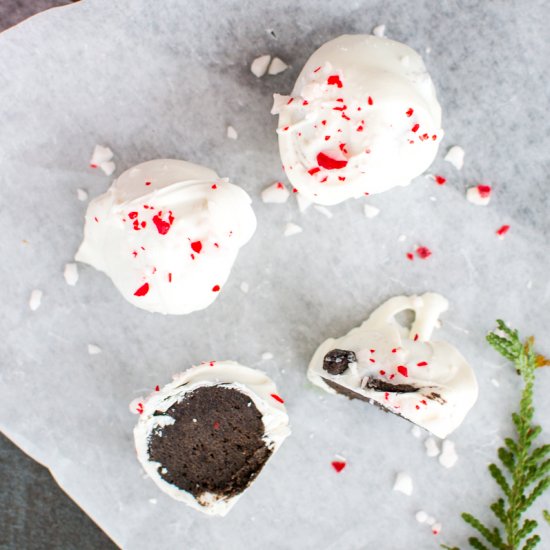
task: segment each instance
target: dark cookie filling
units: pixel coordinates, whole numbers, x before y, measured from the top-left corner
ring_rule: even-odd
[[[358,399],[366,402],[377,407],[385,412],[390,412],[395,415],[404,418],[400,414],[395,412],[374,400],[367,397],[359,393],[344,387],[338,384],[331,380],[324,378],[322,378],[327,385],[332,388],[338,393],[347,397],[350,399]]]
[[[342,375],[348,368],[350,363],[357,363],[356,354],[352,351],[337,349],[335,349],[328,352],[325,356],[323,362],[323,369],[332,375]]]
[[[368,377],[365,387],[377,391],[383,392],[406,393],[417,392],[420,388],[411,385],[405,384],[393,384],[389,382],[379,379]]]
[[[271,454],[262,438],[265,432],[262,416],[253,402],[248,396],[235,389],[219,385],[201,387],[184,396],[182,400],[171,407],[164,414],[175,419],[173,424],[155,430],[151,435],[148,448],[150,460],[160,463],[159,473],[165,481],[194,495],[200,503],[200,496],[207,492],[222,497],[232,497],[244,491],[265,465]]]

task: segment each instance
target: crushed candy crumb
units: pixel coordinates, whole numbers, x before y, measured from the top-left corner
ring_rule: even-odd
[[[452,146],[448,151],[444,158],[444,160],[448,162],[454,166],[457,170],[461,170],[463,166],[465,153],[463,149],[459,146]]]
[[[38,289],[34,289],[31,293],[29,300],[29,307],[31,311],[35,311],[40,307],[42,299],[43,293],[42,291]]]
[[[408,496],[412,495],[413,491],[413,483],[412,479],[410,475],[404,472],[399,472],[396,477],[393,487],[394,491],[400,492]]]
[[[277,75],[285,71],[288,67],[288,65],[278,57],[274,57],[271,62],[267,71],[269,75]]]
[[[75,191],[77,192],[77,197],[79,201],[83,202],[87,200],[89,196],[87,191],[83,189],[79,188]]]
[[[97,355],[101,353],[102,353],[102,351],[100,347],[94,344],[88,344],[87,346],[88,354],[91,355]]]
[[[258,78],[260,78],[265,75],[268,69],[270,63],[271,57],[270,55],[263,55],[254,59],[251,64],[250,69],[253,74]]]
[[[492,190],[491,186],[480,184],[475,186],[474,186],[467,189],[466,197],[469,202],[475,205],[480,206],[485,206],[489,204],[491,198],[491,194]]]
[[[71,286],[75,286],[79,278],[77,264],[75,263],[66,263],[64,270],[64,277],[67,284]]]
[[[386,27],[384,23],[373,28],[372,33],[373,35],[378,37],[383,38],[385,37],[385,33]]]
[[[228,139],[236,140],[238,138],[238,134],[234,127],[228,125],[226,133]]]
[[[261,193],[261,198],[264,203],[280,204],[284,203],[289,199],[290,193],[286,187],[282,182],[276,182],[264,189]]]
[[[287,223],[284,229],[284,236],[287,237],[293,236],[303,232],[303,231],[302,227],[298,226],[298,225],[291,222]]]
[[[374,206],[368,204],[364,204],[363,208],[365,217],[368,218],[373,218],[377,216],[380,212],[380,209]]]

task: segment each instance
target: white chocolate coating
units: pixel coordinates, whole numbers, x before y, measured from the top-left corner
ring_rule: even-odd
[[[332,206],[347,199],[385,191],[396,186],[404,186],[427,169],[434,159],[443,135],[441,124],[441,111],[432,81],[419,54],[404,44],[371,35],[343,35],[321,46],[309,59],[300,73],[291,96],[276,96],[272,114],[279,114],[278,130],[280,154],[287,177],[296,189],[311,201]],[[337,161],[338,168],[326,168],[327,164],[318,158],[320,153]]]
[[[164,412],[191,392],[200,387],[221,385],[236,389],[249,397],[262,415],[265,432],[263,438],[268,448],[272,450],[272,456],[290,433],[289,422],[285,406],[272,395],[278,396],[278,391],[273,381],[262,372],[241,365],[233,361],[213,361],[189,369],[175,376],[173,381],[148,397],[143,403],[143,411],[134,430],[134,437],[138,458],[147,473],[160,489],[175,499],[184,502],[193,508],[210,515],[225,516],[234,505],[243,493],[226,499],[213,494],[202,495],[200,504],[193,495],[165,481],[159,473],[162,464],[150,460],[148,450],[150,436],[156,428],[168,425],[174,422],[172,417],[164,415],[153,416],[156,411]]]
[[[322,379],[327,379],[367,398],[398,414],[443,439],[459,426],[477,399],[478,391],[477,381],[473,370],[456,348],[445,342],[431,340],[433,330],[438,326],[440,314],[448,309],[448,301],[438,294],[427,293],[421,296],[401,296],[390,299],[372,313],[368,320],[341,338],[326,340],[316,351],[309,365],[308,378],[315,384],[331,393],[338,393]],[[325,354],[334,349],[350,350],[355,353],[357,360],[342,375],[332,375],[322,368]],[[419,391],[404,393],[378,391],[366,387],[365,383],[368,378],[378,379],[393,384],[405,384],[419,387]],[[396,315],[407,310],[413,310],[416,316],[410,331],[396,321]]]
[[[84,238],[75,260],[87,263],[108,275],[125,298],[136,306],[149,311],[167,314],[184,314],[205,308],[215,300],[227,279],[240,248],[250,240],[256,228],[256,219],[251,206],[251,199],[244,190],[219,177],[210,169],[180,160],[160,159],[143,163],[128,170],[115,180],[110,189],[90,203],[86,215]]]

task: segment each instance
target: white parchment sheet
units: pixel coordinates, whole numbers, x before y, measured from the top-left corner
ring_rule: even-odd
[[[120,545],[128,549],[169,548],[369,549],[436,548],[439,541],[464,544],[467,531],[458,514],[466,509],[488,518],[487,505],[498,491],[485,470],[502,438],[511,430],[509,415],[518,402],[518,377],[483,341],[498,316],[540,339],[540,351],[550,353],[549,217],[550,123],[548,12],[544,2],[476,1],[215,1],[85,0],[77,4],[44,13],[0,35],[0,247],[1,317],[0,428],[29,454],[50,468],[60,485]],[[364,218],[361,200],[332,207],[332,220],[312,208],[300,215],[293,198],[285,205],[263,205],[258,193],[272,181],[283,178],[275,136],[276,119],[269,114],[272,92],[288,93],[304,61],[321,43],[342,33],[366,32],[385,22],[388,35],[421,51],[436,85],[444,114],[445,142],[432,171],[448,178],[443,187],[422,176],[410,186],[367,199],[382,211],[375,219]],[[62,271],[80,243],[86,204],[77,200],[76,188],[85,188],[92,198],[107,189],[112,179],[87,167],[95,143],[113,148],[118,173],[139,162],[159,157],[180,158],[209,166],[242,186],[252,195],[260,227],[251,242],[242,250],[224,292],[209,309],[184,317],[152,315],[127,304],[104,275],[84,265],[76,288],[66,285]],[[207,518],[160,493],[143,474],[134,456],[132,429],[136,418],[128,412],[128,403],[194,363],[215,358],[236,360],[264,370],[275,379],[288,407],[294,432],[227,518]],[[328,336],[341,335],[364,320],[375,307],[394,294],[439,291],[452,302],[438,335],[456,345],[475,367],[480,383],[480,400],[453,439],[460,459],[452,470],[427,457],[422,440],[410,436],[411,424],[361,403],[333,397],[313,388],[305,378],[307,363],[317,345]],[[292,67],[282,74],[258,79],[249,72],[250,61],[264,52],[279,56]],[[477,207],[465,201],[465,188],[481,182],[495,187],[490,207]],[[548,432],[550,373],[541,371],[537,390],[538,416]],[[445,150],[456,143],[465,148],[466,161],[461,173],[442,160]],[[397,471],[411,474],[415,492],[409,497],[390,490]],[[413,517],[422,508],[444,525],[438,538]],[[428,260],[407,261],[405,254],[421,243],[434,252]],[[41,308],[31,313],[27,300],[35,287],[44,291]],[[288,220],[303,226],[303,233],[286,239],[282,231]],[[348,459],[347,468],[338,475],[329,466],[337,453]],[[240,133],[236,142],[225,137],[229,123]],[[501,241],[494,233],[504,223],[512,227]],[[99,345],[103,353],[89,356],[87,344]],[[273,352],[274,360],[260,360],[265,351]],[[251,287],[247,295],[239,289],[244,280]]]

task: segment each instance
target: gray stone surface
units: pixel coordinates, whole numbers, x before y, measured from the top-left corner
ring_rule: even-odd
[[[0,434],[0,549],[5,550],[42,550],[53,549],[108,550],[116,547],[108,538],[76,504],[67,496],[53,479],[47,470],[25,454],[6,438]]]

